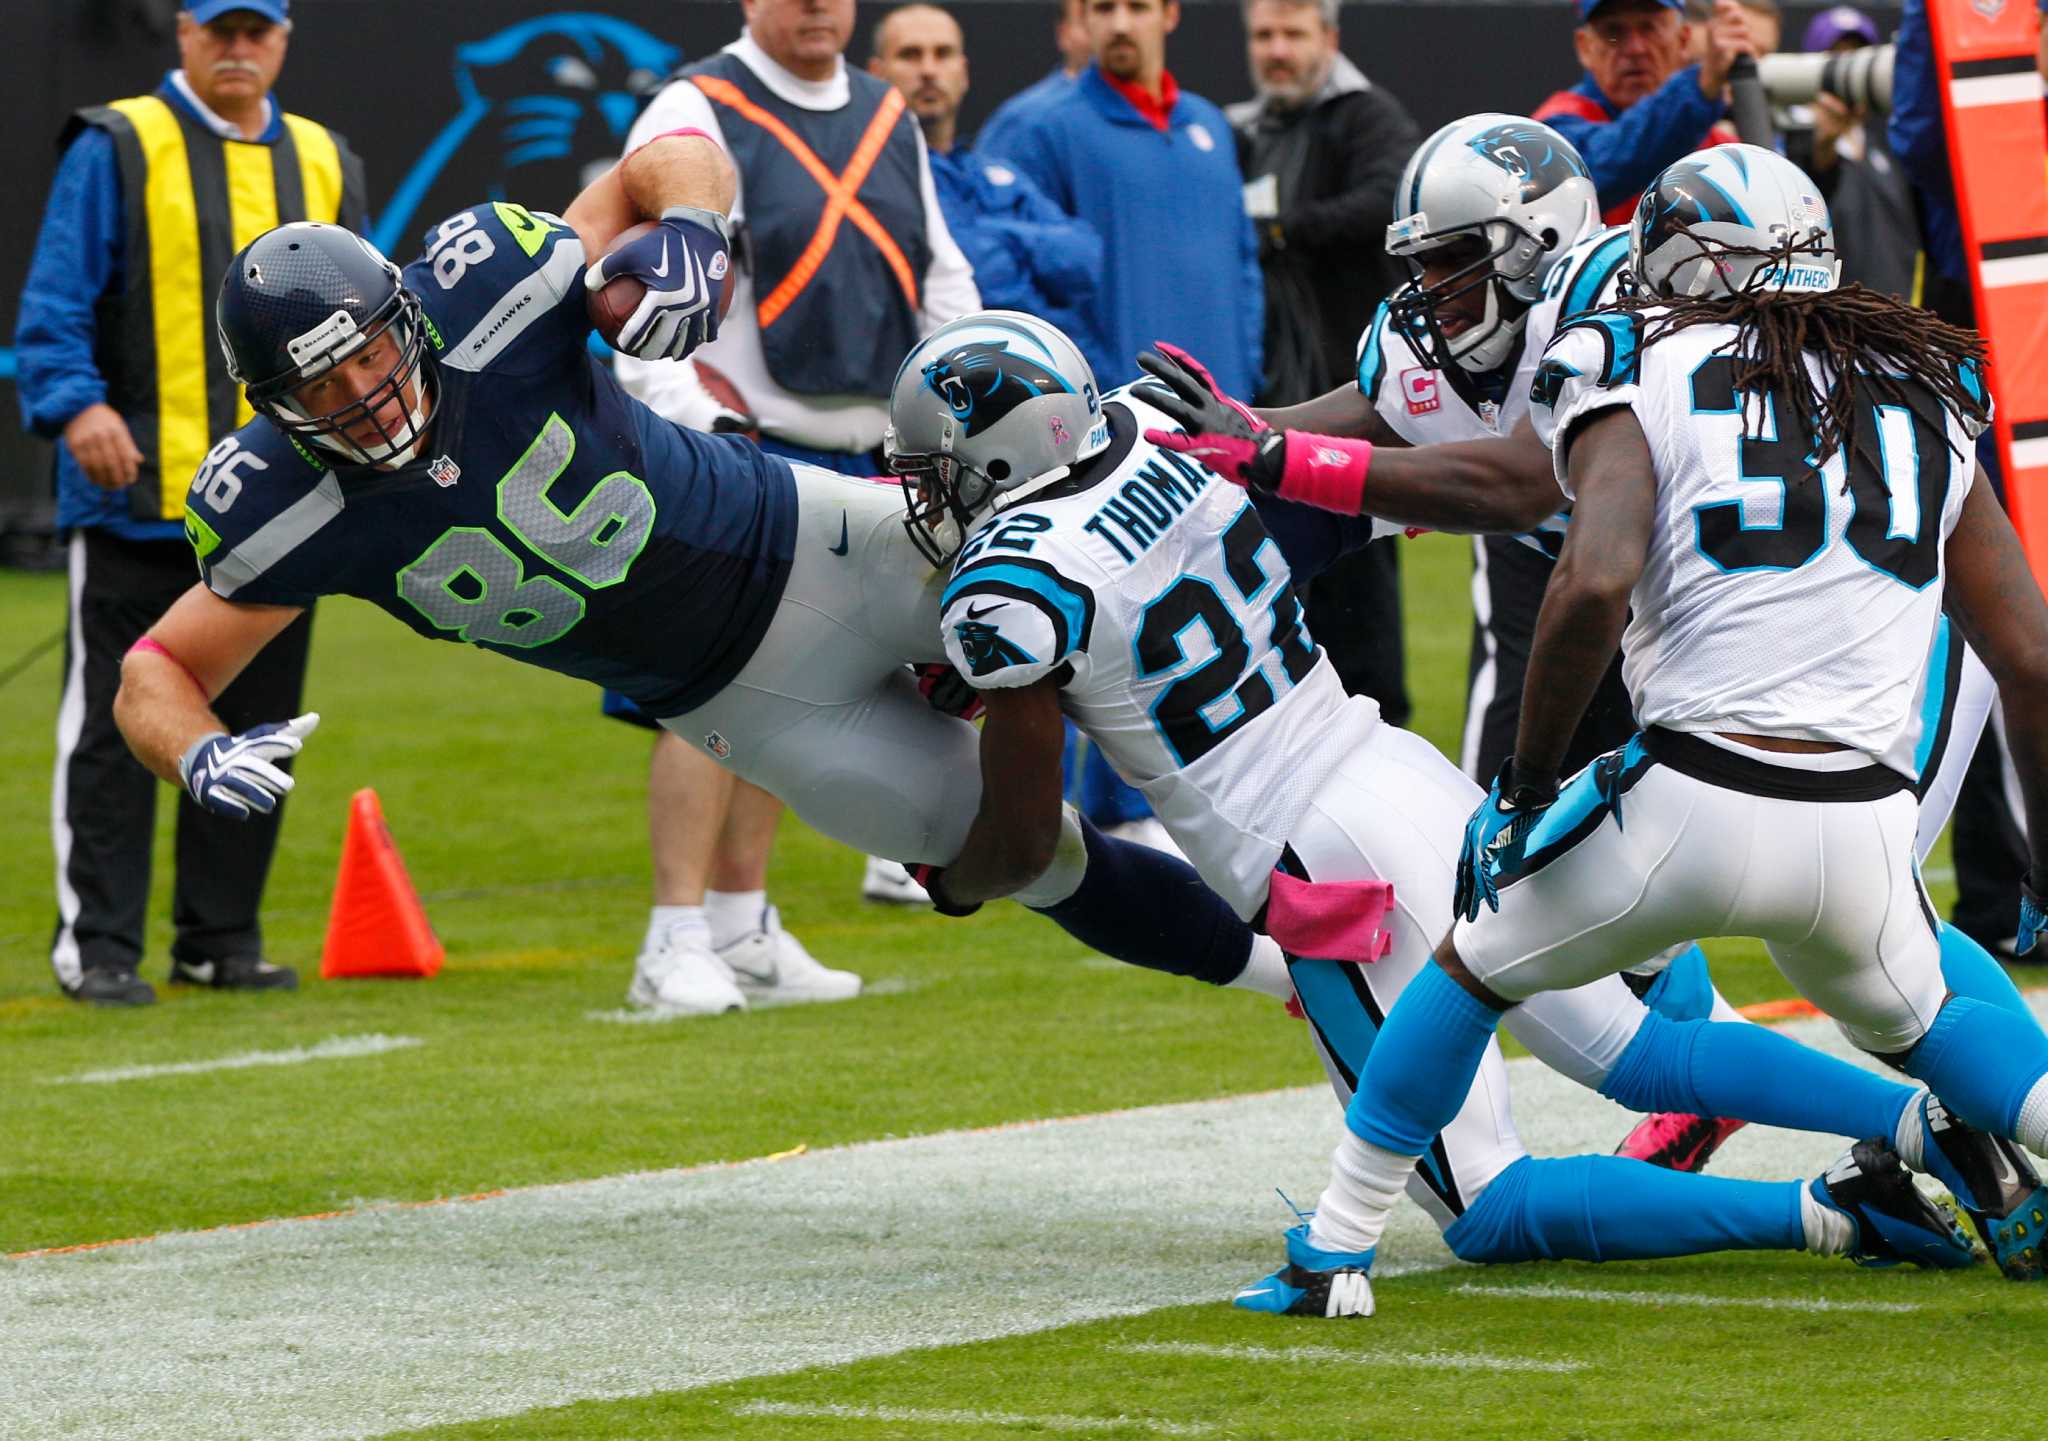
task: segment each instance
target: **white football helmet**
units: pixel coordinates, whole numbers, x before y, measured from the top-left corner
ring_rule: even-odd
[[[1800,168],[1772,151],[1745,143],[1701,150],[1665,168],[1642,194],[1630,225],[1630,265],[1638,287],[1649,295],[1673,298],[1767,290],[1801,293],[1833,291],[1839,282],[1839,262],[1829,210],[1816,185]]]
[[[1438,369],[1455,364],[1475,373],[1493,370],[1504,364],[1553,263],[1600,224],[1594,184],[1580,155],[1559,133],[1536,121],[1516,115],[1483,112],[1450,123],[1425,140],[1408,162],[1396,190],[1393,222],[1387,229],[1386,250],[1408,262],[1416,278],[1389,301],[1390,317]],[[1453,339],[1446,339],[1436,319],[1437,306],[1478,286],[1485,286],[1484,317]],[[1476,238],[1481,254],[1433,287],[1423,286],[1421,257],[1431,250]]]
[[[1019,311],[987,310],[961,317],[936,330],[908,354],[893,381],[884,450],[891,471],[901,477],[909,512],[905,524],[913,540],[936,567],[952,561],[977,516],[1064,477],[1076,463],[1107,448],[1110,436],[1092,370],[1076,345],[1057,326]]]

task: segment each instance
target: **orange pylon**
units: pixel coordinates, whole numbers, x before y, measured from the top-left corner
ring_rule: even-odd
[[[444,950],[432,928],[383,817],[376,791],[366,788],[353,795],[321,965],[321,977],[434,976],[443,964]]]

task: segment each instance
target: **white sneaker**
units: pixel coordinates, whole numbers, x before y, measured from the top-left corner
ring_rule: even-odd
[[[852,972],[827,968],[810,955],[800,942],[781,927],[777,909],[771,905],[764,909],[763,926],[716,950],[717,957],[753,1004],[780,1004],[844,1000],[858,996],[862,987],[862,978]]]
[[[630,1005],[666,1014],[681,1015],[716,1014],[747,1009],[747,1000],[726,961],[708,945],[708,937],[702,929],[677,927],[666,932],[658,943],[637,956],[634,977],[626,996]]]
[[[1162,823],[1155,817],[1144,817],[1106,828],[1102,834],[1112,838],[1144,845],[1181,859],[1186,859],[1184,854]]]
[[[912,878],[908,870],[901,863],[870,855],[866,863],[862,887],[862,898],[875,902],[908,905],[931,905],[931,899],[925,888]]]

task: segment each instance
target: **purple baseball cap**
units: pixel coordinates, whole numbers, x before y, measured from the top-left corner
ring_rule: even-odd
[[[1581,24],[1588,22],[1607,0],[1577,0],[1578,15]],[[1685,7],[1684,0],[1656,0],[1656,3],[1665,8],[1683,11]]]
[[[1854,37],[1869,45],[1880,43],[1879,29],[1871,18],[1851,5],[1838,5],[1814,17],[1803,35],[1802,49],[1807,52],[1825,51],[1841,40]]]
[[[288,23],[289,0],[191,0],[181,8],[197,23],[205,24],[223,15],[237,11],[253,12],[274,23]]]

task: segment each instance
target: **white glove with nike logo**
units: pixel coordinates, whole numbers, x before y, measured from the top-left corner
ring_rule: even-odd
[[[200,806],[214,814],[245,820],[255,813],[270,813],[295,782],[278,764],[300,753],[304,738],[313,732],[321,719],[317,713],[307,713],[287,722],[262,724],[233,737],[216,731],[194,743],[180,760],[179,775],[187,791]]]
[[[729,266],[729,227],[726,217],[714,211],[687,206],[673,206],[663,212],[658,227],[599,259],[586,270],[586,287],[594,292],[624,275],[641,281],[648,289],[619,332],[616,348],[645,360],[680,359],[716,337],[720,321],[720,303]]]

